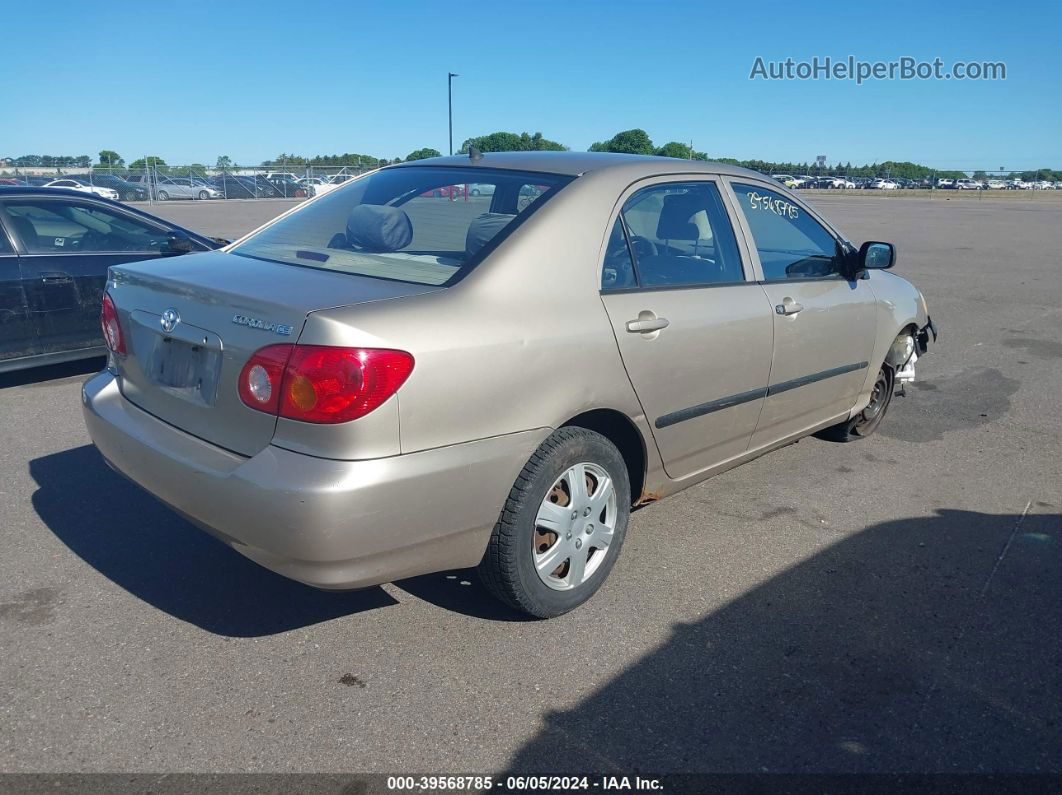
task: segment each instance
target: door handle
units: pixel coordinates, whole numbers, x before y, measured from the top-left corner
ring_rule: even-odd
[[[61,273],[43,273],[41,276],[42,283],[49,284],[59,284],[70,283],[74,280],[70,275]]]
[[[775,306],[776,315],[789,316],[794,315],[800,312],[804,309],[803,305],[795,301],[790,297],[785,297],[781,303]]]
[[[651,318],[643,318],[627,321],[626,326],[626,330],[631,333],[646,333],[658,331],[668,327],[671,322],[665,318],[657,317]]]

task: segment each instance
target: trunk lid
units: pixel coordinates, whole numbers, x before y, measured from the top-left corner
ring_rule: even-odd
[[[237,386],[240,370],[254,352],[267,345],[297,342],[309,313],[324,309],[418,294],[441,288],[391,281],[266,261],[219,251],[113,266],[109,275],[109,291],[117,309],[126,341],[127,356],[115,357],[121,391],[126,399],[158,418],[204,440],[248,457],[268,446],[276,426],[276,417],[249,408],[240,401]]]

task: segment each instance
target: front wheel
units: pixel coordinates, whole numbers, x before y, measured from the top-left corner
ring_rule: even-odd
[[[628,474],[622,455],[606,437],[586,429],[568,426],[552,433],[531,457],[515,482],[492,534],[478,571],[489,591],[511,607],[538,618],[548,618],[566,613],[589,599],[605,581],[620,552],[628,524],[631,500]]]
[[[201,200],[206,200],[210,197],[207,191],[200,191],[197,197]]]
[[[894,389],[894,375],[891,368],[883,364],[879,371],[867,406],[858,414],[848,420],[817,432],[815,436],[822,439],[844,443],[867,437],[874,432],[883,419],[892,400]]]
[[[158,191],[157,196],[157,200],[162,201],[166,201],[169,197],[167,192],[163,191]]]

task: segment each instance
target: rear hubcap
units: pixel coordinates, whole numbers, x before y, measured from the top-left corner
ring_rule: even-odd
[[[532,552],[535,569],[543,583],[555,590],[570,590],[589,580],[601,567],[613,538],[618,507],[613,480],[605,470],[597,464],[585,462],[574,465],[563,473],[549,490],[539,509],[532,538]]]

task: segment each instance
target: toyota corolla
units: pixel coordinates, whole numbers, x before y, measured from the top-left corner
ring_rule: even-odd
[[[565,153],[473,153],[469,156],[426,160],[379,169],[313,200],[216,253],[111,267],[102,316],[109,366],[83,385],[84,414],[93,440],[110,465],[246,556],[287,577],[325,589],[356,588],[439,570],[477,566],[489,589],[508,604],[538,618],[559,615],[584,602],[602,585],[620,554],[632,506],[659,499],[809,434],[846,442],[872,434],[935,332],[920,291],[888,270],[897,260],[893,245],[872,240],[857,247],[803,201],[764,175],[727,165],[622,155]]]

